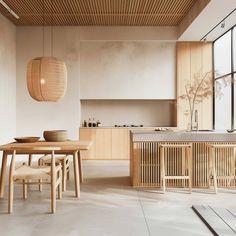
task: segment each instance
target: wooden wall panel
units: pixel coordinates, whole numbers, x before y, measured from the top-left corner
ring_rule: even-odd
[[[201,106],[202,110],[201,112],[202,116],[201,117],[200,116],[201,120],[202,127],[211,128],[213,127],[213,97],[210,97],[212,98],[206,100],[203,102],[203,106]],[[212,71],[213,69],[213,62],[212,47],[212,43],[205,43],[204,47],[202,47],[202,70],[205,71]],[[210,116],[205,114],[209,114],[210,112]],[[213,77],[213,74],[212,75]]]
[[[188,43],[177,43],[177,97],[183,94],[185,94],[185,90],[184,86],[190,78],[190,44]],[[187,125],[189,121],[187,116],[185,115],[186,111],[188,108],[188,102],[184,100],[179,100],[178,98],[177,103],[177,127],[181,129],[187,129]]]
[[[195,73],[199,73],[203,75],[207,72],[212,71],[212,43],[196,42],[178,42],[177,45],[177,98],[185,93],[185,86],[188,81],[193,81]],[[212,98],[208,98],[202,103],[197,105],[196,108],[198,110],[199,118],[199,129],[212,129],[213,107]],[[178,99],[177,106],[177,124],[178,128],[182,129],[186,129],[190,120],[189,116],[186,116],[186,112],[189,108],[188,106],[188,102],[180,99]]]

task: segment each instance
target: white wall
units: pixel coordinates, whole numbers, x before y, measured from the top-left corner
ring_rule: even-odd
[[[34,57],[41,56],[43,52],[42,27],[17,27],[17,94],[17,136],[30,135],[37,135],[42,136],[43,131],[47,129],[68,129],[70,138],[78,138],[78,128],[80,124],[80,58],[80,45],[81,41],[94,40],[120,40],[118,41],[158,40],[171,41],[176,40],[177,36],[175,27],[132,27],[134,28],[126,27],[53,27],[53,49],[54,55],[63,59],[67,65],[68,71],[68,87],[66,95],[63,100],[57,103],[40,103],[33,100],[29,95],[27,91],[26,80],[26,69],[28,61]],[[50,28],[46,27],[45,38],[45,55],[50,55],[51,50],[50,33]]]
[[[16,29],[14,25],[4,17],[0,13],[0,144],[6,143],[12,140],[16,133]]]
[[[175,99],[176,97],[175,91],[176,69],[176,42],[150,41],[95,41],[82,41],[80,47],[81,51],[80,74],[80,89],[81,99]]]
[[[79,44],[77,38],[78,37],[77,32],[71,30],[69,34],[62,30],[55,31],[54,37],[56,38],[54,45],[54,55],[64,60],[67,66],[68,74],[68,78],[67,91],[65,97],[60,101],[55,103],[51,102],[37,102],[30,97],[27,90],[26,73],[27,64],[32,58],[43,55],[42,31],[42,27],[19,27],[17,30],[17,135],[20,136],[30,135],[37,136],[42,136],[44,130],[53,129],[68,129],[70,138],[78,138],[79,116]],[[50,29],[46,29],[45,46],[45,55],[50,55],[51,51],[50,46]]]

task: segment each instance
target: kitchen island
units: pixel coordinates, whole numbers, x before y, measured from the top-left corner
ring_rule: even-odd
[[[193,187],[202,187],[200,188],[208,187],[208,158],[207,145],[208,143],[215,144],[236,144],[236,133],[230,133],[218,131],[195,131],[191,132],[185,131],[131,131],[130,140],[130,173],[132,185],[135,187],[160,187],[160,160],[159,149],[161,143],[183,144],[188,143],[192,143],[192,181]],[[234,149],[231,146],[222,150],[217,150],[216,155],[216,170],[218,175],[223,176],[227,176],[235,166],[235,162],[233,157],[234,153]],[[168,175],[182,175],[182,160],[179,156],[178,150],[173,149],[167,153],[166,162]],[[167,185],[175,187],[183,186],[183,180],[168,180]],[[225,180],[218,180],[219,186],[227,186],[228,182]],[[229,185],[236,186],[235,178]]]

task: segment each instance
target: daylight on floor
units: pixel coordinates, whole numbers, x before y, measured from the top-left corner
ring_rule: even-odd
[[[236,0],[0,0],[0,232],[0,236],[205,236],[211,235],[236,236]]]

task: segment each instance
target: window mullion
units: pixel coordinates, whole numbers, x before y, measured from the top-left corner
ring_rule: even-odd
[[[233,56],[234,48],[234,38],[233,34],[234,36],[233,27],[231,30],[231,129],[234,129],[234,101],[235,103],[234,98],[234,73],[233,75],[234,67],[234,54]]]

